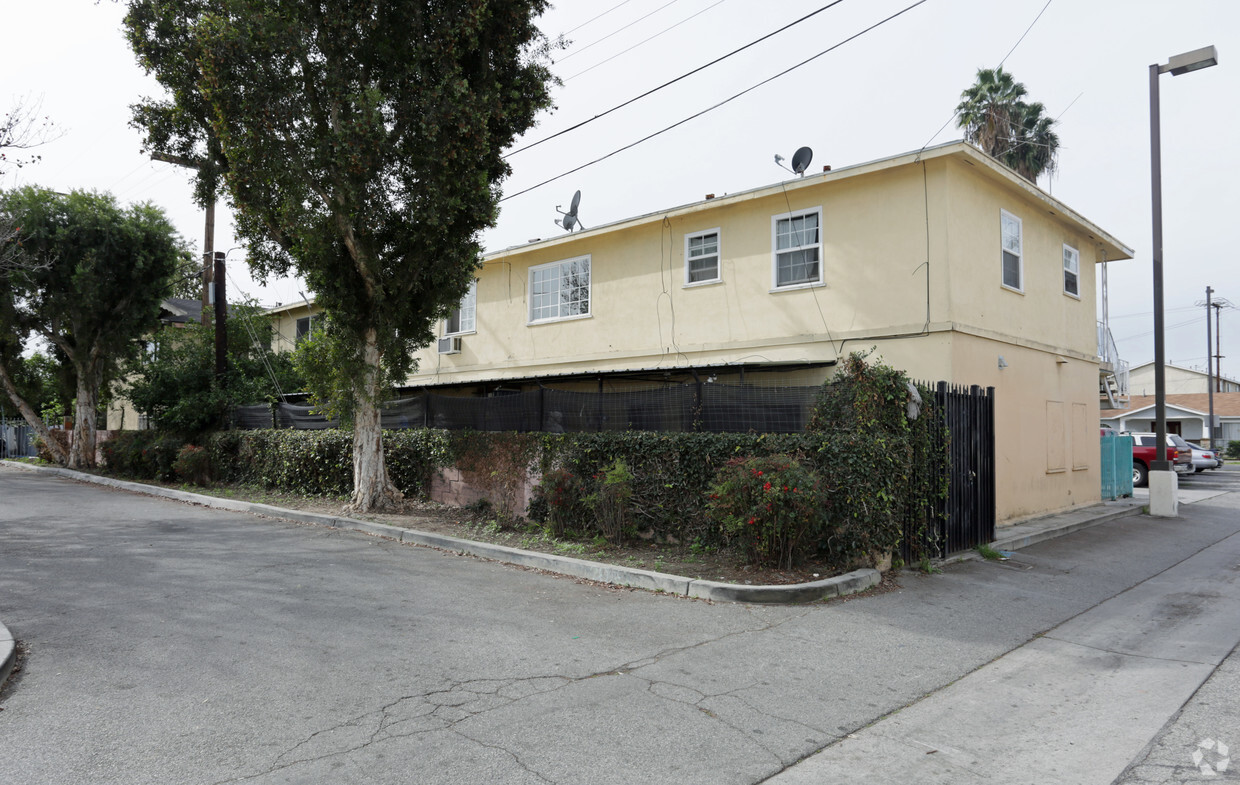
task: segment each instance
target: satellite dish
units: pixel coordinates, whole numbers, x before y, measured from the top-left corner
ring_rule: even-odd
[[[579,220],[577,213],[581,197],[581,193],[578,189],[574,194],[572,198],[569,212],[560,211],[560,205],[556,205],[556,209],[563,217],[563,219],[556,219],[555,224],[572,233],[575,227],[585,228]]]
[[[792,161],[792,170],[799,175],[803,175],[804,171],[808,168],[812,158],[812,149],[806,146],[798,149],[794,154]]]

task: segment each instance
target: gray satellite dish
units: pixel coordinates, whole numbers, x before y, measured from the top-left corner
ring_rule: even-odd
[[[557,211],[564,216],[563,219],[558,219],[554,222],[569,232],[573,231],[575,227],[586,228],[581,223],[577,215],[579,205],[581,197],[581,191],[576,190],[572,199],[569,212],[560,211],[560,205],[555,206]]]
[[[799,175],[802,175],[808,167],[812,158],[812,150],[808,147],[800,147],[794,154],[792,161],[792,170]]]

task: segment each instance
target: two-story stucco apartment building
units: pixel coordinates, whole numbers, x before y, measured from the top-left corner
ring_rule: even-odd
[[[683,380],[693,374],[763,384],[817,384],[850,352],[874,348],[883,361],[920,379],[996,388],[997,518],[1000,522],[1099,501],[1099,368],[1094,264],[1131,258],[1130,248],[970,145],[958,142],[689,204],[488,254],[479,270],[475,288],[440,330],[446,339],[421,351],[407,386],[482,395],[544,383],[618,387],[635,378]],[[278,346],[290,347],[308,324],[312,305],[279,307]]]

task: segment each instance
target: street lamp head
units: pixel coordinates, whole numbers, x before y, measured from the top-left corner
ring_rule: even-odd
[[[1172,57],[1167,64],[1159,66],[1159,73],[1170,73],[1175,76],[1217,65],[1217,50],[1213,45]]]

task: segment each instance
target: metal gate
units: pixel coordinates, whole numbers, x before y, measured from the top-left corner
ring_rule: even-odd
[[[930,514],[930,521],[906,520],[902,551],[907,564],[923,554],[940,557],[972,549],[980,544],[992,542],[995,537],[996,511],[994,388],[955,386],[940,381],[935,387],[935,405],[931,411],[942,420],[945,430],[939,429],[944,441],[935,446],[944,458],[938,470],[947,475],[947,494]]]
[[[23,419],[14,419],[0,418],[0,458],[12,458],[35,457],[38,453],[34,442],[35,438],[35,433]]]

